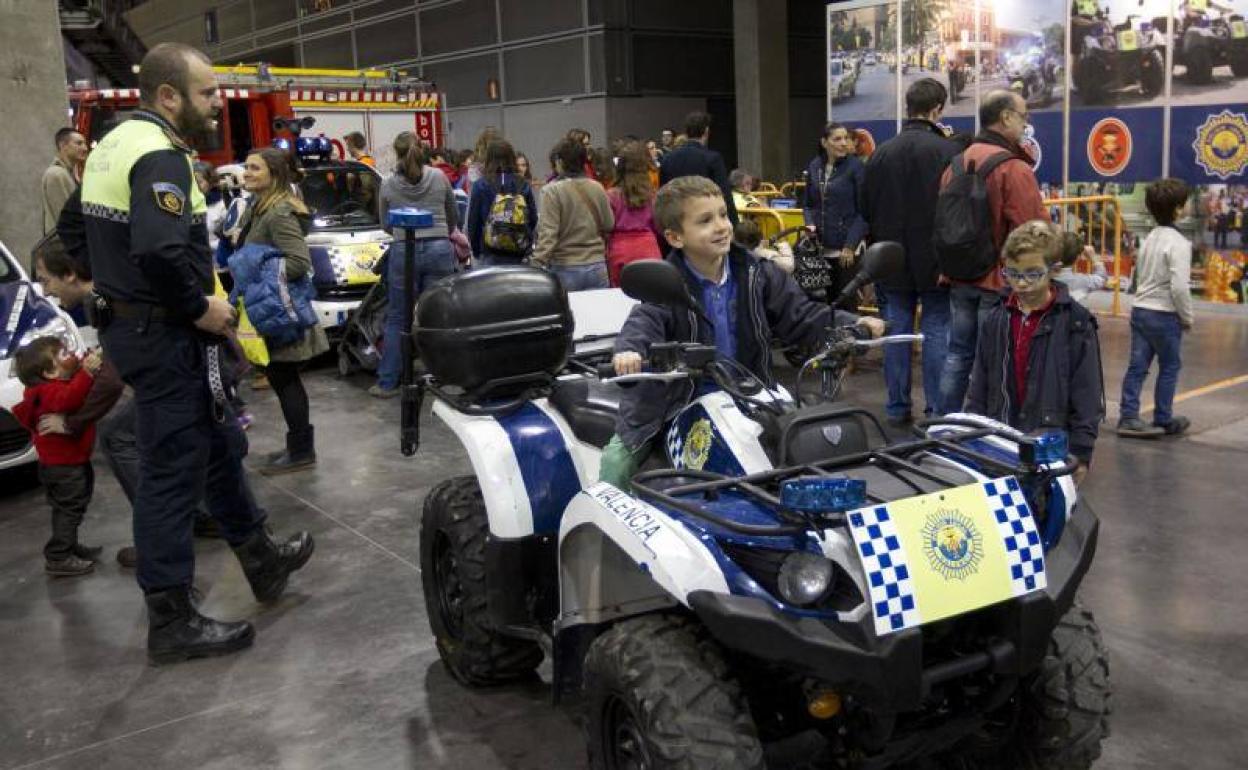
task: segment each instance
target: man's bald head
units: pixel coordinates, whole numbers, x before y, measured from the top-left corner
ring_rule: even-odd
[[[986,128],[994,128],[999,127],[1006,112],[1012,110],[1025,112],[1026,108],[1021,96],[1012,90],[995,89],[983,96],[979,109],[980,125]]]

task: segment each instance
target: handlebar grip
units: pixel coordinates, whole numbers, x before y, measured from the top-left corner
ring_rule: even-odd
[[[596,376],[600,379],[607,379],[615,376],[615,370],[613,362],[599,363],[595,366]]]

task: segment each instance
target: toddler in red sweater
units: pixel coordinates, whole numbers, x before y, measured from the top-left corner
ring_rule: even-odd
[[[25,386],[23,401],[13,408],[14,417],[31,433],[39,461],[39,476],[52,512],[52,534],[44,549],[47,573],[54,576],[75,576],[92,572],[98,550],[78,543],[78,530],[93,492],[94,476],[90,460],[95,436],[95,425],[86,426],[79,435],[51,434],[41,436],[37,428],[40,416],[49,413],[73,413],[83,405],[101,363],[99,352],[89,353],[81,362],[56,337],[42,337],[17,351],[14,364],[19,378]]]

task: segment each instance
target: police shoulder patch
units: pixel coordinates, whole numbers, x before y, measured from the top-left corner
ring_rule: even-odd
[[[185,209],[185,195],[177,185],[163,182],[158,182],[151,185],[157,207],[161,210],[172,215],[180,217]]]

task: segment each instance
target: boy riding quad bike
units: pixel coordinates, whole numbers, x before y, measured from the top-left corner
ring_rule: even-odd
[[[1108,709],[1107,667],[1098,629],[1074,596],[1095,550],[1097,520],[1068,478],[1073,467],[1060,434],[1028,437],[981,417],[951,416],[925,426],[925,435],[889,447],[877,420],[863,410],[831,404],[799,406],[782,390],[699,341],[655,341],[634,374],[568,360],[574,320],[555,277],[529,268],[493,268],[447,279],[422,295],[416,332],[428,376],[405,387],[405,453],[419,446],[415,420],[424,394],[466,448],[474,472],[439,484],[425,499],[421,524],[421,567],[430,623],[446,667],[466,686],[489,685],[531,675],[547,654],[553,659],[553,694],[580,714],[594,768],[760,768],[764,743],[814,729],[826,738],[825,760],[842,766],[883,767],[927,757],[955,760],[965,767],[1088,767],[1098,755]],[[682,406],[627,489],[597,481],[601,450],[613,433],[621,394],[629,383],[694,384],[697,396]],[[674,263],[638,262],[624,269],[623,289],[638,301],[696,317],[705,310]],[[811,365],[836,368],[867,340],[832,332]],[[882,278],[881,259],[900,257],[896,244],[876,244],[863,259],[868,280]]]

